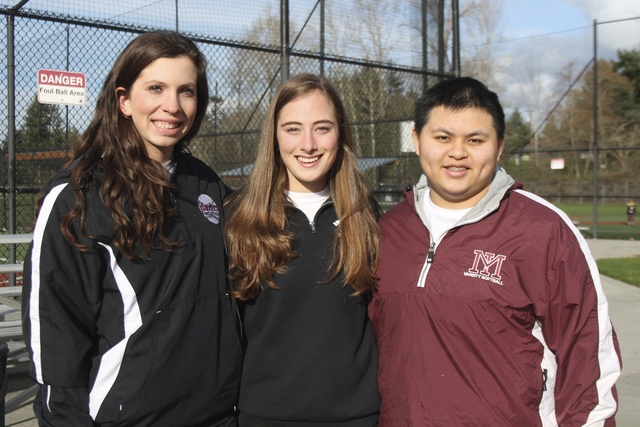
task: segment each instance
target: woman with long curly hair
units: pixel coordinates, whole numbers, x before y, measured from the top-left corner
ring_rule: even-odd
[[[188,141],[196,135],[205,115],[208,99],[205,58],[192,41],[174,31],[155,31],[140,35],[124,49],[106,78],[90,126],[74,145],[71,159],[49,183],[39,205],[33,240],[25,261],[24,294],[24,328],[32,363],[31,375],[41,385],[33,407],[41,426],[235,426],[234,406],[237,398],[242,350],[236,328],[235,304],[228,294],[223,236],[222,202],[228,190],[213,170],[187,152]]]
[[[344,107],[335,89],[326,78],[303,73],[282,84],[271,105],[263,125],[255,164],[245,186],[229,198],[228,219],[225,231],[234,296],[239,299],[244,328],[245,357],[239,397],[239,421],[241,426],[309,425],[335,423],[344,426],[375,426],[378,420],[379,398],[376,383],[377,357],[375,343],[367,316],[367,304],[376,284],[375,271],[378,261],[377,205],[371,196],[353,153],[349,127]]]

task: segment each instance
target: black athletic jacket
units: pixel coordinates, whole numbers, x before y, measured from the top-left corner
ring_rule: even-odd
[[[180,244],[173,251],[153,250],[149,260],[126,260],[112,244],[113,221],[98,195],[98,178],[84,190],[87,201],[86,231],[93,239],[82,237],[78,240],[91,246],[87,253],[71,246],[59,231],[60,218],[74,206],[75,194],[68,181],[69,171],[61,173],[50,183],[35,227],[34,236],[25,263],[23,298],[24,331],[32,361],[31,375],[41,386],[34,407],[40,424],[50,426],[171,426],[210,426],[223,415],[232,412],[237,399],[242,352],[237,329],[235,305],[228,295],[225,272],[226,266],[222,229],[223,221],[222,201],[228,189],[208,166],[189,155],[179,154],[173,179],[180,188],[173,194],[179,211],[167,237]]]
[[[335,425],[354,427],[377,425],[380,401],[376,383],[377,365],[377,351],[372,328],[367,316],[367,304],[363,297],[351,296],[353,288],[343,285],[344,279],[342,275],[327,283],[328,268],[333,256],[333,243],[338,223],[333,203],[327,201],[316,215],[314,223],[310,224],[304,213],[294,207],[287,211],[287,230],[294,235],[294,250],[298,256],[286,264],[287,272],[273,277],[278,289],[274,290],[265,285],[259,297],[243,305],[246,349],[239,404],[241,426],[290,426]]]

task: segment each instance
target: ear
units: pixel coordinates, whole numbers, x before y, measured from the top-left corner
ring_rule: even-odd
[[[116,89],[116,96],[118,100],[119,108],[123,115],[130,117],[132,113],[131,114],[130,107],[130,101],[127,90],[124,88],[120,87]]]
[[[501,160],[500,159],[505,147],[505,140],[504,138],[498,142],[498,151],[497,160]]]
[[[414,146],[415,151],[418,156],[420,155],[419,150],[419,135],[415,126],[412,132],[412,138]]]

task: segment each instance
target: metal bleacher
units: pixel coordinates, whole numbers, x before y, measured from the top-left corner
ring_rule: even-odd
[[[28,361],[28,355],[22,330],[21,298],[22,292],[22,287],[16,283],[18,281],[3,280],[0,284],[0,340],[8,344],[7,366]],[[4,407],[5,414],[13,411],[35,394],[37,390],[37,384],[6,401]],[[27,244],[32,240],[33,234],[0,234],[0,244],[6,245],[21,244]],[[6,279],[13,274],[17,275],[23,272],[23,265],[20,261],[12,263],[0,263],[0,276]]]

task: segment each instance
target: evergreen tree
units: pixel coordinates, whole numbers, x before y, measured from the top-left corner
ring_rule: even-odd
[[[618,73],[629,79],[634,89],[634,95],[633,99],[636,105],[636,109],[640,103],[640,51],[636,50],[623,50],[618,52],[618,56],[619,60],[613,62],[614,70]]]
[[[64,125],[58,105],[48,104],[43,104],[34,99],[29,106],[27,110],[23,126],[16,133],[16,152],[42,151],[66,149],[67,145],[66,136],[64,130]]]
[[[78,137],[78,131],[74,128],[67,134],[59,107],[53,104],[41,104],[35,97],[27,109],[23,125],[16,132],[16,183],[19,185],[40,187],[61,167],[65,160],[63,152],[68,150],[70,141]]]
[[[519,110],[516,108],[507,119],[505,125],[506,125],[505,132],[505,147],[504,152],[509,153],[524,148],[531,140],[533,136],[530,124],[525,122],[523,117]]]

